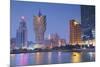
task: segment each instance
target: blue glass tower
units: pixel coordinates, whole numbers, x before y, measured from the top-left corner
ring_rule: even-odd
[[[27,28],[24,16],[22,16],[21,19],[19,26],[19,28],[17,30],[16,35],[16,39],[17,47],[21,48],[27,46]]]
[[[91,32],[94,31],[95,31],[95,6],[91,6],[81,5],[81,25],[84,38],[82,39],[86,40],[89,39],[93,39],[94,37],[94,33]]]

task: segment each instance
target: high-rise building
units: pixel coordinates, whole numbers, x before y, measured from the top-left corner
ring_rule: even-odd
[[[11,38],[10,43],[10,49],[15,49],[16,45],[16,38]]]
[[[22,48],[27,46],[27,29],[26,22],[24,16],[22,16],[21,19],[19,26],[19,28],[17,30],[16,35],[16,39],[17,47]]]
[[[84,38],[83,38],[84,40],[88,40],[88,39],[90,40],[96,38],[94,37],[94,34],[92,34],[92,32],[95,33],[95,6],[86,6],[86,5],[82,5],[80,6],[81,7],[81,27],[82,27],[82,34],[83,34]],[[93,32],[94,31],[94,32]]]
[[[37,16],[34,16],[34,23],[33,21],[34,26],[35,38],[36,43],[42,43],[44,40],[44,36],[46,29],[46,16],[42,15],[41,11],[39,9],[39,12]]]
[[[64,39],[59,39],[58,42],[59,46],[65,46],[66,44],[66,40]]]
[[[59,35],[56,33],[54,33],[52,34],[47,38],[51,40],[52,47],[57,47],[58,45]]]
[[[76,20],[72,19],[71,21],[70,19],[70,44],[73,45],[77,44],[81,44],[82,40],[81,39],[81,31],[80,22],[79,24]]]

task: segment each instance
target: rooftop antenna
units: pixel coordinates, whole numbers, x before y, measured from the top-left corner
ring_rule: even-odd
[[[38,16],[40,17],[42,14],[40,8],[39,11]]]

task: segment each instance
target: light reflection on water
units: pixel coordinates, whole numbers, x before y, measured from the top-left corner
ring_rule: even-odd
[[[48,52],[48,64],[52,63],[51,62],[52,52]]]
[[[81,62],[81,53],[73,52],[72,55],[72,63],[76,63]]]
[[[22,65],[20,66],[31,65],[46,64],[53,64],[57,63],[55,64],[60,63],[71,63],[86,62],[95,61],[95,53],[93,52],[39,52],[35,53],[27,53],[23,54],[25,53],[21,54],[11,54],[10,59],[11,57],[10,63],[11,61],[10,65],[13,66],[17,66]]]

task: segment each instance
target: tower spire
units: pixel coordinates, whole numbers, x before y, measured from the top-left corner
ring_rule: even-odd
[[[39,11],[38,16],[41,16],[42,14],[40,8]]]

